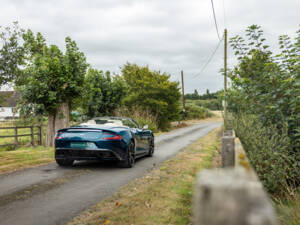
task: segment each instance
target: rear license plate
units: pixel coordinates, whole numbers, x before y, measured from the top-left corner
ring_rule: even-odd
[[[71,148],[87,148],[88,146],[87,142],[71,142],[70,145]]]

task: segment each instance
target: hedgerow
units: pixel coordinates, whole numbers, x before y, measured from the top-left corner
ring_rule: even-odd
[[[295,186],[300,185],[300,30],[297,32],[294,41],[286,35],[279,36],[279,47],[281,50],[280,54],[275,55],[269,50],[269,46],[264,44],[265,40],[263,36],[263,32],[259,26],[253,25],[246,30],[247,41],[243,37],[237,36],[231,38],[230,43],[238,58],[238,63],[231,72],[232,89],[228,91],[228,98],[229,108],[235,115],[235,128],[245,147],[248,153],[250,160],[268,191],[275,194],[281,194],[284,184]]]

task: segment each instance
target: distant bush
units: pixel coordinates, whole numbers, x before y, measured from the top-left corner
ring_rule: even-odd
[[[222,110],[222,103],[220,99],[209,99],[207,100],[194,100],[196,105],[212,110]]]
[[[186,119],[203,119],[208,117],[212,117],[213,115],[209,110],[203,107],[198,106],[194,104],[189,103],[187,104],[186,105]]]

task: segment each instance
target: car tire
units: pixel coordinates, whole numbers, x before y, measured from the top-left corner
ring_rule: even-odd
[[[135,162],[135,146],[133,141],[131,141],[128,147],[126,159],[119,162],[119,166],[123,168],[132,168],[134,166]]]
[[[147,155],[148,157],[152,157],[154,153],[154,140],[152,139],[150,143],[150,145],[149,150]]]
[[[56,159],[56,163],[60,166],[65,167],[69,167],[73,166],[74,160],[70,159]]]

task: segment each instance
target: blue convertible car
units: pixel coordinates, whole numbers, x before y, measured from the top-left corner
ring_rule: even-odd
[[[72,166],[75,160],[107,160],[118,161],[120,166],[129,168],[134,166],[135,159],[144,156],[152,156],[154,152],[154,137],[152,131],[149,130],[147,125],[141,128],[137,122],[130,118],[110,117],[98,117],[76,126],[71,127],[58,130],[55,140],[55,158],[57,163],[61,166]]]

